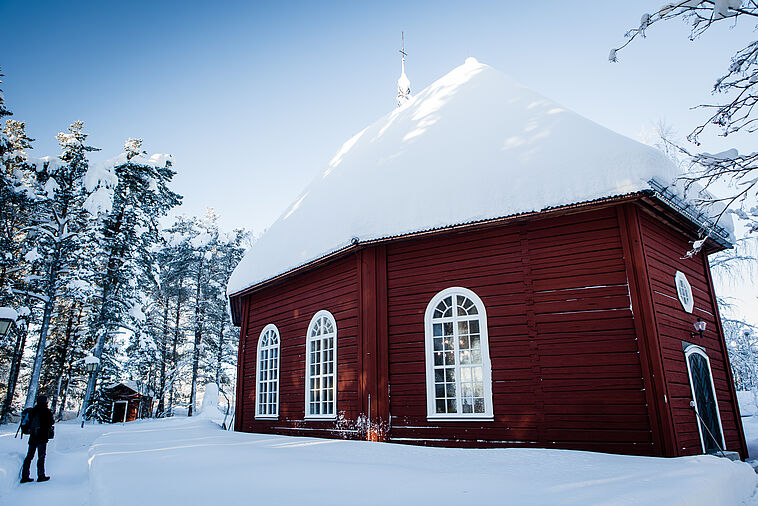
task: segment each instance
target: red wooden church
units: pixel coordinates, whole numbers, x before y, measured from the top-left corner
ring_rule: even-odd
[[[472,58],[468,61],[411,98],[401,89],[398,108],[345,143],[325,170],[251,249],[233,274],[228,288],[235,322],[241,325],[235,429],[239,431],[370,439],[427,445],[548,447],[663,456],[736,451],[745,459],[747,452],[706,254],[730,247],[731,232],[696,212],[676,183],[676,168],[659,152],[608,130],[540,96]],[[704,226],[712,231],[700,254],[684,258]]]

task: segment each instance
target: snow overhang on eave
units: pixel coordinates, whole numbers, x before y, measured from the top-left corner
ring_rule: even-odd
[[[723,249],[732,249],[733,245],[729,231],[716,223],[711,219],[701,210],[686,201],[666,187],[657,182],[654,178],[647,182],[649,183],[652,189],[646,192],[687,220],[692,225],[697,228],[700,233],[708,233],[708,237]]]

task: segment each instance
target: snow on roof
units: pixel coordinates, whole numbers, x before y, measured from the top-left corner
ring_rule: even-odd
[[[512,215],[647,190],[651,178],[667,186],[679,175],[673,163],[657,150],[609,130],[541,96],[472,57],[464,63],[430,85],[407,102],[348,140],[324,170],[250,249],[230,277],[227,293],[233,294],[350,245],[355,237],[361,242]]]
[[[127,380],[125,381],[117,382],[106,386],[105,388],[110,390],[120,385],[122,385],[141,395],[150,397],[154,397],[154,392],[148,386],[141,382],[133,380]]]
[[[10,307],[0,307],[0,319],[8,319],[13,321],[13,323],[17,321],[19,317],[19,313],[14,309]]]

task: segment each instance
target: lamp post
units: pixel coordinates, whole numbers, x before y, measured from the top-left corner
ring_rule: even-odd
[[[698,333],[699,333],[699,337],[702,339],[703,338],[703,334],[706,328],[707,322],[703,321],[698,317],[697,321],[693,323],[693,326]],[[694,339],[695,335],[695,333],[694,332],[690,332],[692,338]]]
[[[100,359],[92,355],[88,355],[84,358],[85,370],[89,373],[90,378],[96,372],[99,366]],[[82,418],[81,427],[83,428],[85,423],[86,417],[85,411],[88,407],[85,402],[82,407],[82,412],[81,414]]]

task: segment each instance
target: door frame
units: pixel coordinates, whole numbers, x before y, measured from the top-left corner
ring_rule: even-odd
[[[125,423],[128,413],[129,406],[129,402],[125,400],[120,400],[116,401],[113,401],[112,409],[111,422],[112,423]],[[115,414],[115,410],[116,404],[120,404],[118,403],[123,403],[125,404],[124,415],[122,420],[121,421],[117,421],[113,419],[113,415]]]
[[[694,344],[686,343],[684,349],[685,359],[692,396],[696,413],[696,422],[701,443],[701,447],[704,454],[706,453],[705,444],[703,434],[702,423],[699,416],[700,411],[697,402],[697,397],[694,389],[694,385],[690,363],[690,355],[697,354],[704,358],[708,369],[709,377],[713,395],[716,411],[717,420],[719,425],[721,440],[721,450],[727,451],[725,440],[723,426],[717,399],[715,385],[713,379],[713,375],[709,358],[704,348]]]

